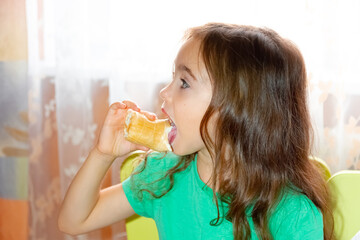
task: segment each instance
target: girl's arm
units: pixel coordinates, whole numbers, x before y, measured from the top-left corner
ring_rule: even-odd
[[[125,195],[121,184],[100,191],[101,183],[107,171],[115,158],[103,154],[94,148],[73,180],[64,199],[60,212],[58,223],[60,230],[69,234],[75,235],[101,228],[126,218],[134,214],[134,212]]]
[[[76,175],[69,187],[60,210],[58,221],[59,229],[64,232],[74,235],[83,233],[98,229],[126,218],[134,214],[134,212],[125,195],[121,184],[116,185],[100,191],[100,189],[103,178],[113,162],[118,157],[120,157],[120,161],[124,160],[127,154],[136,149],[148,150],[146,148],[132,144],[124,139],[123,133],[124,121],[127,109],[131,108],[134,110],[140,111],[134,103],[127,102],[112,104],[106,117],[100,136],[99,141],[95,148],[91,151],[88,157]],[[155,116],[145,113],[151,119],[157,118]]]

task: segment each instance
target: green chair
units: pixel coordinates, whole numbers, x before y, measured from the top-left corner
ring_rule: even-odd
[[[126,224],[127,240],[157,240],[159,239],[157,230],[156,225],[153,219],[142,217],[136,214],[126,219]],[[123,181],[130,176],[139,158],[143,153],[143,151],[135,151],[124,161],[121,167],[120,172],[120,180]]]
[[[319,170],[320,172],[323,176],[326,182],[328,180],[331,176],[330,168],[329,167],[326,163],[326,162],[321,159],[317,157],[312,157],[312,156],[308,158],[311,160],[312,160],[315,165]]]
[[[334,228],[336,239],[343,240],[349,240],[354,237],[356,233],[360,232],[360,171],[354,170],[346,170],[335,173],[328,181],[329,188],[334,198]]]

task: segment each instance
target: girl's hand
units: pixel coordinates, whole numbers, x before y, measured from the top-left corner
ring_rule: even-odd
[[[111,105],[108,112],[103,125],[97,145],[97,150],[104,154],[109,155],[115,158],[123,156],[135,150],[142,150],[146,151],[150,149],[149,148],[129,142],[130,141],[125,140],[124,136],[125,120],[128,108],[142,113],[150,120],[156,120],[156,115],[145,111],[141,111],[139,107],[134,103],[130,101],[124,101],[122,102],[116,102]]]

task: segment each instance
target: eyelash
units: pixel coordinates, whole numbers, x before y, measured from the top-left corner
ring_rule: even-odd
[[[183,79],[180,79],[182,83],[181,86],[182,89],[185,89],[190,87],[188,83]]]

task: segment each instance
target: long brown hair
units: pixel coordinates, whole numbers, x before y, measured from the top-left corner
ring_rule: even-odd
[[[268,226],[269,212],[276,204],[282,189],[290,186],[304,194],[322,211],[324,219],[324,239],[332,239],[332,214],[329,193],[324,179],[309,159],[312,139],[312,131],[307,104],[307,81],[304,60],[298,48],[291,42],[282,38],[273,30],[248,26],[231,25],[212,23],[203,26],[190,29],[187,34],[187,38],[194,38],[201,41],[200,53],[212,82],[213,88],[213,97],[201,123],[200,129],[202,137],[208,149],[213,149],[214,170],[213,175],[214,186],[219,186],[218,192],[222,197],[222,201],[229,201],[229,210],[226,216],[233,224],[235,239],[250,239],[250,228],[245,213],[248,206],[254,205],[251,215],[258,235],[263,239],[272,239]],[[216,136],[214,140],[211,139],[207,127],[209,120],[215,112],[217,113]]]
[[[250,239],[251,233],[246,211],[249,207],[254,206],[251,215],[257,235],[263,239],[272,239],[268,224],[271,210],[275,207],[282,190],[286,187],[291,187],[305,195],[322,211],[324,222],[324,239],[332,239],[332,212],[329,200],[329,193],[325,181],[309,159],[311,146],[312,133],[307,103],[307,82],[305,66],[302,55],[294,44],[282,38],[271,29],[215,23],[212,23],[190,29],[185,36],[186,39],[194,38],[201,41],[200,53],[212,82],[213,94],[211,102],[201,122],[200,131],[205,144],[212,156],[214,166],[212,176],[212,186],[218,186],[217,193],[220,197],[220,202],[228,203],[229,209],[225,216],[233,225],[234,239]],[[191,158],[186,157],[167,173],[167,178],[184,169],[191,163]],[[207,128],[209,120],[216,113],[217,117],[215,139],[211,139]],[[218,209],[218,219],[213,224],[218,223],[221,217],[217,198],[214,191]]]

